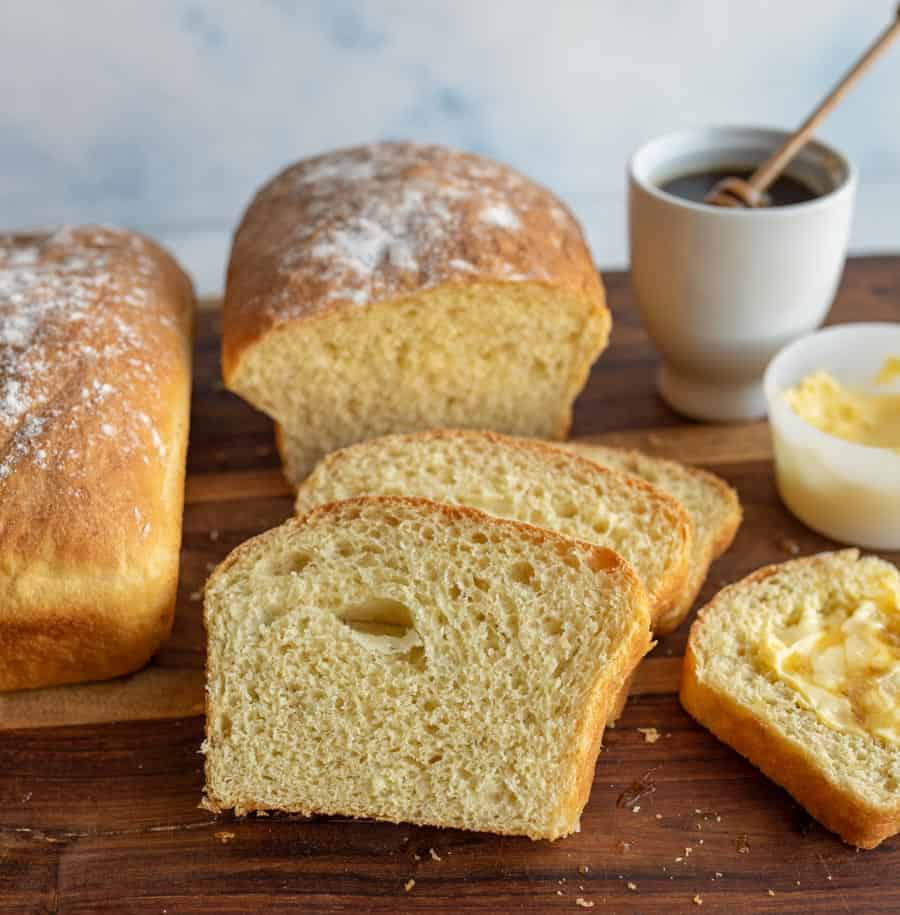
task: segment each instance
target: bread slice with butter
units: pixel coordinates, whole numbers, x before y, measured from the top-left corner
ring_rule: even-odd
[[[693,524],[693,536],[688,576],[679,600],[656,622],[655,631],[661,635],[675,630],[690,612],[705,581],[711,565],[732,543],[742,520],[742,510],[736,491],[717,476],[700,468],[690,467],[675,461],[654,457],[635,451],[599,445],[571,442],[559,445],[601,465],[636,476],[674,497],[685,507]]]
[[[473,510],[414,499],[391,497],[358,499],[327,505],[242,544],[216,569],[205,589],[205,620],[208,634],[206,772],[206,808],[215,811],[277,810],[358,816],[554,839],[577,830],[580,814],[589,794],[605,721],[622,684],[650,646],[648,597],[633,571],[615,552]]]
[[[408,495],[481,509],[494,515],[522,521],[616,550],[634,567],[651,596],[654,623],[681,601],[689,570],[692,524],[685,510],[675,499],[641,481],[599,466],[546,443],[485,432],[465,430],[434,430],[423,433],[385,436],[345,448],[325,457],[298,490],[296,509],[299,516],[326,502],[366,495]]]
[[[850,549],[765,567],[720,592],[692,625],[684,661],[680,700],[690,714],[785,788],[823,825],[858,847],[871,848],[900,830],[900,573],[893,565],[875,557],[860,558],[858,550]]]

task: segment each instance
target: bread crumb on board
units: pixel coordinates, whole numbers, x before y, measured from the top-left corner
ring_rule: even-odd
[[[640,811],[639,801],[656,791],[656,786],[650,778],[650,772],[646,772],[639,780],[634,782],[625,789],[619,796],[615,805],[620,808],[630,808],[635,812]],[[637,810],[633,809],[637,806]]]
[[[775,891],[771,888],[767,890],[768,895],[771,896],[775,896]]]
[[[414,887],[416,882],[413,878],[407,880],[404,885],[404,889],[407,893],[411,891]]]
[[[660,732],[654,727],[640,727],[636,729],[642,734],[643,734],[645,743],[653,744],[660,739]]]
[[[235,833],[230,831],[218,831],[214,833],[214,837],[224,844],[226,844],[235,838]]]
[[[692,900],[694,904],[699,906],[703,904],[703,897],[699,893],[694,896]]]
[[[582,897],[577,897],[575,903],[578,907],[585,908],[593,908],[595,904],[593,900],[588,900]]]
[[[628,889],[632,891],[636,891],[637,887],[635,883],[630,881],[626,884]]]
[[[442,861],[442,857],[437,853],[433,847],[429,847],[429,854],[432,860],[439,862]]]
[[[775,536],[775,542],[777,546],[785,552],[792,556],[799,556],[801,549],[797,542],[790,538],[782,532],[778,532]]]

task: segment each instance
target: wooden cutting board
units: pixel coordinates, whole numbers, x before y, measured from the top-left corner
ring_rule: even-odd
[[[820,828],[780,789],[690,720],[677,703],[677,687],[687,625],[664,639],[640,668],[628,706],[617,727],[607,733],[580,835],[552,844],[427,828],[332,819],[214,817],[196,808],[202,785],[203,658],[200,591],[210,568],[244,539],[285,519],[291,512],[291,497],[278,469],[270,422],[224,390],[218,377],[219,316],[216,303],[206,303],[199,320],[180,588],[174,633],[149,668],[131,677],[104,683],[0,696],[0,911],[118,912],[375,911],[493,912],[598,909],[617,911],[781,911],[887,912],[900,910],[900,841],[894,839],[873,852],[857,853]],[[732,426],[688,425],[664,406],[654,394],[655,356],[633,310],[625,275],[605,276],[615,320],[611,346],[598,363],[576,408],[575,437],[629,446],[709,467],[738,488],[746,519],[733,547],[713,568],[700,601],[760,565],[833,547],[783,510],[774,488],[767,424]],[[831,320],[900,320],[900,258],[870,258],[851,261]],[[899,564],[900,554],[882,554]]]

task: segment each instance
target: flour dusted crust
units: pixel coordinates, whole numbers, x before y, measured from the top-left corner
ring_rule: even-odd
[[[115,676],[141,666],[157,648],[170,629],[176,589],[190,386],[190,347],[193,295],[189,280],[162,249],[139,235],[109,228],[78,227],[51,232],[0,236],[0,691]]]
[[[603,289],[576,220],[552,194],[510,168],[482,157],[437,146],[408,143],[383,143],[332,152],[294,164],[268,183],[251,203],[236,234],[229,270],[224,310],[223,370],[227,384],[245,350],[268,332],[284,324],[448,284],[536,282],[572,291],[606,314]]]

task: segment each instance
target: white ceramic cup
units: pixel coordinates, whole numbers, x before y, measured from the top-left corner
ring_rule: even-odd
[[[656,382],[663,398],[679,412],[702,420],[733,421],[762,417],[767,412],[761,377],[770,358],[788,343],[821,325],[830,307],[843,269],[851,222],[857,172],[844,156],[821,142],[809,143],[786,170],[821,196],[805,203],[775,208],[749,210],[721,208],[682,199],[662,191],[658,185],[680,175],[720,169],[753,169],[788,136],[784,131],[744,127],[709,127],[682,131],[651,140],[634,154],[629,164],[629,235],[631,281],[642,321],[663,359]]]

